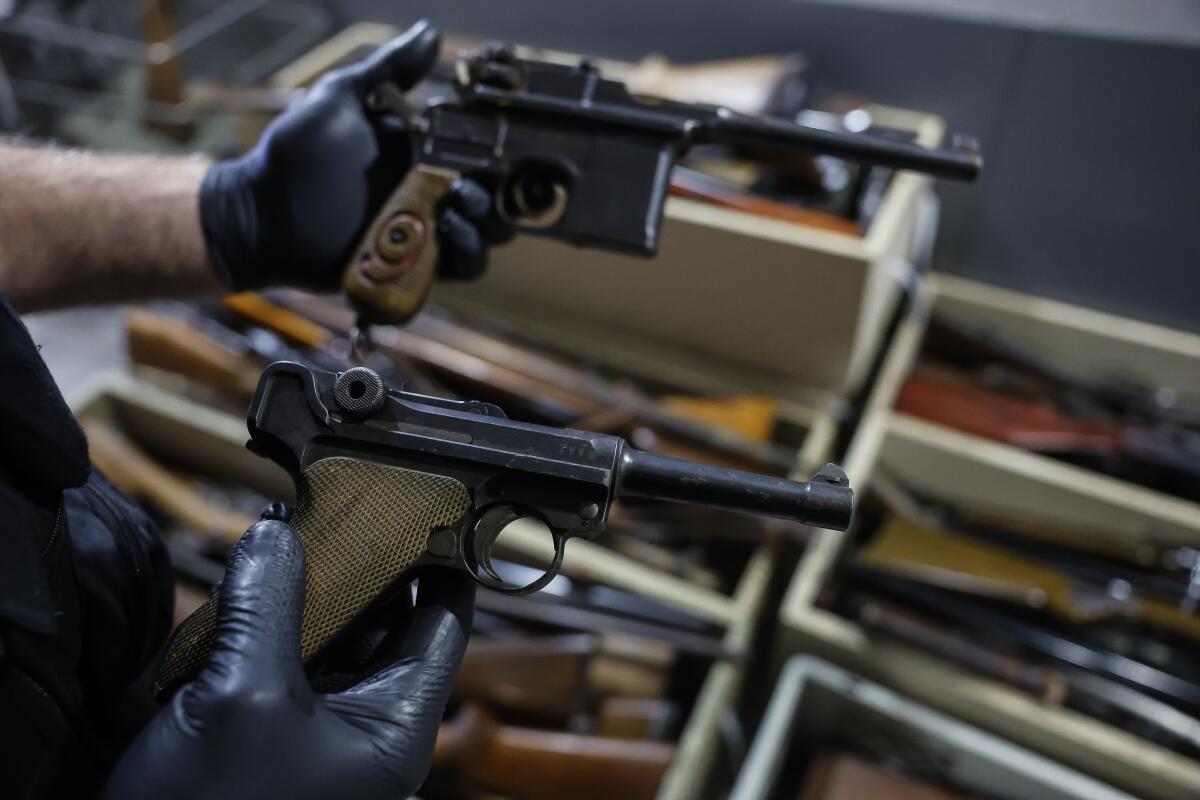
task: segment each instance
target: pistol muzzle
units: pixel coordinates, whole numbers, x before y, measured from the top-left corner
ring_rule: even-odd
[[[853,493],[845,473],[836,465],[828,464],[808,482],[800,482],[646,453],[625,447],[617,466],[616,497],[638,497],[698,504],[789,519],[819,527],[841,530],[849,528],[853,510]]]

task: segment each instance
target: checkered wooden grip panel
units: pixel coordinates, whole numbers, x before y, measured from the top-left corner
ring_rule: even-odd
[[[454,478],[343,457],[329,457],[304,468],[297,492],[298,502],[291,522],[304,547],[306,559],[306,594],[301,636],[301,656],[306,662],[425,552],[427,538],[432,531],[455,524],[471,508],[467,488]],[[159,694],[169,692],[194,677],[205,662],[213,643],[217,598],[213,597],[181,624],[173,636],[158,677]]]

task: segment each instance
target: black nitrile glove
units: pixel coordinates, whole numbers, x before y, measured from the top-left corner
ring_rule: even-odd
[[[360,800],[394,800],[410,796],[421,784],[430,766],[438,727],[468,637],[473,609],[474,580],[458,570],[434,569],[420,578],[416,603],[389,637],[390,664],[358,684],[334,695],[314,692],[300,662],[299,645],[305,571],[303,547],[287,523],[264,519],[251,528],[235,548],[220,593],[214,646],[207,665],[194,681],[179,690],[126,751],[111,774],[104,796],[116,800],[151,798],[313,798],[350,797]]]
[[[215,164],[204,177],[199,196],[201,222],[211,259],[225,285],[238,290],[285,284],[321,291],[336,290],[349,259],[372,218],[415,162],[414,142],[407,122],[397,114],[366,110],[366,95],[389,80],[406,91],[422,79],[436,62],[441,35],[424,20],[358,63],[328,74],[297,102],[272,122],[254,148],[243,156]],[[462,179],[448,193],[439,217],[440,256],[439,276],[452,279],[474,279],[486,266],[486,246],[508,240],[512,230],[493,213],[491,197],[480,184]]]

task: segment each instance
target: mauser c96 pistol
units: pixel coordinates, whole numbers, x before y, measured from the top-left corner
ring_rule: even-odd
[[[546,585],[560,569],[566,541],[573,536],[593,538],[604,530],[611,503],[618,498],[653,498],[747,511],[844,531],[851,521],[854,495],[842,470],[829,464],[808,482],[797,482],[637,451],[619,437],[511,421],[496,405],[441,399],[388,389],[374,371],[358,366],[337,374],[288,362],[278,362],[265,369],[248,413],[251,449],[285,467],[295,480],[297,501],[292,520],[306,553],[307,577],[300,652],[306,663],[383,592],[402,584],[414,567],[432,563],[467,568],[481,584],[506,593],[529,593]],[[504,527],[521,517],[543,520],[554,541],[554,557],[543,576],[525,586],[506,584],[491,563],[492,547]],[[212,647],[217,597],[213,596],[175,631],[158,677],[158,693],[162,697],[195,675]]]
[[[440,200],[461,175],[477,181],[492,191],[498,212],[520,231],[551,237],[579,245],[647,256],[656,254],[673,164],[692,146],[713,143],[830,154],[851,160],[925,172],[962,181],[976,178],[983,161],[974,149],[936,150],[876,135],[823,130],[780,119],[751,117],[716,106],[638,99],[620,82],[602,77],[591,64],[564,65],[518,58],[511,49],[495,47],[459,60],[452,96],[435,99],[422,109],[409,109],[399,88],[385,83],[370,92],[368,106],[404,115],[417,133],[412,168],[367,229],[343,273],[342,289],[366,323],[402,323],[419,311],[432,284],[438,259],[434,222]]]

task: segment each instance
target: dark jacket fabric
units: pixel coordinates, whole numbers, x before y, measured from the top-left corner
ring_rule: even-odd
[[[22,322],[0,294],[0,785],[6,798],[43,797],[87,797],[95,794],[110,766],[153,710],[147,680],[171,622],[172,580],[165,549],[148,517],[89,465],[86,442]]]

